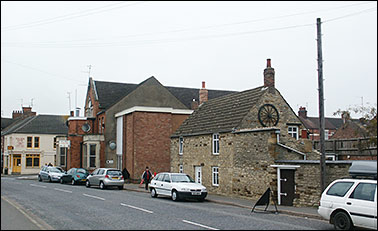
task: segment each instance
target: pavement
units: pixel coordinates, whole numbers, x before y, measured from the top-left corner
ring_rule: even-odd
[[[252,210],[257,200],[247,199],[236,197],[226,196],[209,193],[208,194],[205,200],[209,202],[221,204],[234,206],[242,208],[246,208]],[[317,219],[324,220],[317,212],[317,207],[298,207],[290,206],[276,205],[278,213],[307,218]],[[124,183],[124,189],[126,190],[144,193],[151,193],[144,188],[144,184],[140,186],[139,184],[131,183]],[[15,178],[21,180],[36,180],[38,175],[5,175],[1,174],[1,177],[6,176]],[[270,203],[266,211],[267,213],[276,211],[274,204],[272,200],[270,200]],[[265,206],[256,206],[255,209],[256,212],[264,212]]]

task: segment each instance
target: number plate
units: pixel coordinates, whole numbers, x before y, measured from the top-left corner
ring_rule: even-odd
[[[192,192],[192,195],[201,195],[201,192]]]
[[[118,179],[118,177],[112,177],[112,179]]]

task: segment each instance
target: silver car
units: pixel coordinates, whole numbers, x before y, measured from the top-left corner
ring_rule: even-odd
[[[109,168],[100,168],[96,169],[87,177],[86,182],[86,187],[97,186],[98,186],[102,189],[105,189],[106,187],[113,186],[118,187],[118,189],[122,190],[123,188],[124,183],[124,179],[121,171],[117,169]]]
[[[38,180],[41,181],[46,180],[50,182],[57,181],[59,182],[61,177],[65,173],[62,168],[58,167],[47,166],[43,166],[38,175]]]

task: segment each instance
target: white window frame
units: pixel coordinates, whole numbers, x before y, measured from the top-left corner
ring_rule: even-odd
[[[183,173],[183,165],[181,163],[179,166],[179,173]]]
[[[213,166],[212,169],[212,185],[215,186],[219,186],[219,167],[215,166]]]
[[[298,140],[299,136],[299,130],[298,126],[288,126],[288,133],[289,135],[297,140]],[[293,131],[294,127],[296,131],[295,132]],[[295,134],[296,137],[292,136]]]
[[[179,137],[179,155],[183,155],[183,144],[184,140],[183,137]]]
[[[327,140],[329,139],[329,130],[324,130],[324,139]]]
[[[220,149],[219,145],[220,147],[219,142],[219,135],[220,134],[216,133],[212,135],[212,153],[215,155],[219,155],[219,150]]]

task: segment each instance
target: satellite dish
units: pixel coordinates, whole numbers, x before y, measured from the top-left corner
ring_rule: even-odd
[[[85,132],[89,132],[91,128],[89,124],[85,123],[87,124],[85,124],[82,126],[82,130]]]
[[[112,141],[109,143],[109,147],[112,151],[113,150],[116,148],[116,143]]]

